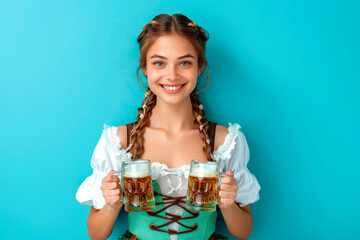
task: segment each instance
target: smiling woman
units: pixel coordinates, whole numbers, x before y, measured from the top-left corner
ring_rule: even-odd
[[[122,191],[123,179],[113,174],[122,168],[124,161],[135,161],[139,159],[150,159],[152,174],[151,178],[157,207],[146,212],[129,212],[129,230],[118,239],[169,239],[173,240],[192,239],[228,239],[215,232],[216,216],[217,212],[193,211],[185,206],[185,199],[188,188],[192,188],[188,183],[190,162],[195,159],[200,162],[216,162],[224,174],[217,189],[212,189],[216,194],[217,201],[229,232],[232,236],[243,239],[248,237],[252,231],[252,217],[249,204],[256,202],[259,198],[260,185],[254,175],[250,173],[247,167],[249,159],[249,149],[244,135],[240,130],[240,125],[229,123],[229,127],[218,125],[207,120],[204,110],[197,93],[204,89],[197,89],[199,77],[207,70],[207,84],[210,78],[205,51],[205,44],[209,37],[206,31],[182,14],[167,15],[162,13],[145,25],[137,40],[140,48],[140,65],[137,71],[139,83],[141,82],[138,72],[142,70],[149,84],[135,122],[115,127],[105,126],[91,161],[94,173],[83,182],[76,196],[80,203],[91,205],[88,221],[88,234],[93,239],[105,239],[110,236],[115,222],[123,205]],[[141,188],[141,183],[137,182],[131,189]]]
[[[189,104],[190,98],[188,97],[195,89],[197,82],[197,75],[201,74],[202,67],[198,65],[198,58],[197,53],[192,43],[187,38],[176,33],[172,33],[159,37],[149,49],[146,55],[147,63],[143,71],[148,80],[149,88],[157,97],[157,104]]]

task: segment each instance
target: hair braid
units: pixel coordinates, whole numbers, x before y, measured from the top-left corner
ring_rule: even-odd
[[[138,108],[138,113],[137,120],[134,125],[131,132],[130,137],[130,143],[127,149],[133,156],[132,159],[135,160],[139,158],[143,155],[144,150],[143,143],[143,136],[145,129],[145,127],[149,125],[149,121],[151,114],[152,110],[156,104],[156,95],[149,89],[148,89],[145,94],[145,98],[142,103],[142,107]]]
[[[206,154],[209,161],[213,161],[215,160],[212,152],[210,143],[211,139],[209,137],[208,133],[209,127],[209,123],[206,118],[205,113],[203,110],[203,107],[197,94],[193,93],[191,96],[191,99],[193,110],[195,114],[196,120],[195,118],[194,122],[199,124],[199,131],[203,140],[203,150],[205,154]]]

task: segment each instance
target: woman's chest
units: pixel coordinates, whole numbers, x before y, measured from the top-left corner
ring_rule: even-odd
[[[177,168],[186,165],[190,164],[191,160],[195,159],[202,160],[206,161],[206,156],[203,150],[203,141],[200,135],[194,134],[189,134],[181,136],[165,137],[164,136],[160,137],[155,135],[149,134],[144,134],[144,153],[142,157],[144,159],[148,159],[152,162],[157,162],[165,164],[170,168]]]

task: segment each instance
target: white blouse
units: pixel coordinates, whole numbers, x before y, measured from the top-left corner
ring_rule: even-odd
[[[118,128],[104,124],[103,131],[94,151],[92,157],[90,164],[93,169],[93,174],[86,178],[79,188],[76,194],[76,199],[82,204],[90,205],[97,209],[101,209],[106,203],[100,188],[103,178],[113,169],[120,172],[122,161],[131,160],[132,154],[123,149],[121,145],[121,140],[117,135]],[[248,170],[247,166],[249,159],[249,148],[245,136],[240,130],[241,126],[238,124],[233,124],[229,123],[228,131],[223,144],[219,146],[217,150],[213,152],[215,160],[220,164],[220,172],[225,172],[228,170],[233,170],[234,176],[237,180],[238,189],[235,200],[242,207],[259,200],[259,194],[260,186],[255,176]],[[178,168],[168,168],[166,164],[162,164],[158,162],[151,163],[153,179],[157,181],[163,194],[173,196],[186,196],[188,178],[190,165],[184,165]],[[175,205],[167,209],[166,212],[178,215],[182,214],[183,209]],[[175,222],[169,225],[169,229],[178,230],[179,225]],[[177,239],[177,235],[170,235],[172,240]]]

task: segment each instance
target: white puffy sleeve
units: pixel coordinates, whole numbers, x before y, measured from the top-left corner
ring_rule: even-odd
[[[85,204],[90,205],[97,209],[101,209],[105,204],[105,200],[103,196],[100,188],[102,183],[102,179],[108,174],[110,170],[120,171],[122,161],[131,159],[131,153],[127,153],[125,149],[121,149],[121,140],[117,135],[117,127],[111,127],[104,124],[104,128],[101,136],[96,146],[92,156],[90,164],[93,170],[93,174],[86,178],[79,188],[76,194],[76,198],[81,204]]]
[[[261,188],[255,176],[251,173],[247,167],[249,160],[250,154],[248,145],[245,136],[239,129],[241,128],[239,124],[232,124],[230,123],[228,128],[229,132],[225,138],[223,145],[219,146],[218,150],[214,152],[215,159],[219,162],[221,171],[225,172],[228,170],[233,170],[234,176],[237,180],[238,189],[237,194],[235,201],[240,203],[241,208],[251,203],[253,203],[259,200],[259,192]]]

